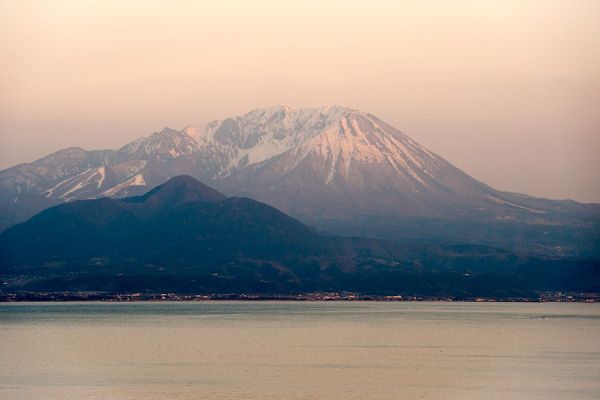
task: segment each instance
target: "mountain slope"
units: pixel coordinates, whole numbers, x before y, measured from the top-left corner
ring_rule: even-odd
[[[21,164],[0,172],[0,230],[13,225],[52,205],[75,200],[109,197],[125,197],[146,192],[148,188],[163,183],[171,177],[200,170],[195,164],[196,159],[193,155],[197,149],[195,141],[187,134],[166,128],[164,130],[134,141],[117,150],[100,150],[88,151],[78,148],[70,148],[59,151],[32,163]]]
[[[568,254],[581,251],[600,254],[600,205],[587,205],[569,201],[554,201],[498,191],[474,179],[388,124],[371,114],[339,106],[329,106],[312,109],[281,107],[254,110],[243,115],[177,131],[167,128],[115,150],[87,151],[75,148],[63,150],[30,164],[23,164],[0,172],[0,229],[21,221],[50,205],[74,200],[106,197],[119,198],[140,194],[174,176],[186,174],[211,184],[228,195],[251,197],[276,207],[302,221],[335,232],[389,237],[391,233],[401,241],[409,237],[435,239],[435,232],[425,232],[419,221],[439,221],[445,233],[437,239],[464,241],[470,228],[458,227],[468,221],[490,234],[488,238],[473,238],[474,243],[481,242],[514,246],[520,243],[503,241],[493,234],[500,225],[515,224],[536,232],[515,237],[535,237],[534,241],[526,241],[524,246],[533,248],[540,240],[545,243],[535,251]]]
[[[414,248],[377,240],[324,236],[272,207],[247,198],[228,198],[188,176],[179,176],[141,196],[119,199],[81,200],[53,207],[0,234],[0,293],[64,291],[215,293],[296,293],[310,291],[348,290],[369,293],[399,293],[416,295],[489,296],[534,296],[536,290],[592,290],[598,288],[599,268],[593,261],[555,261],[521,256],[504,250],[483,246],[423,246]]]
[[[301,144],[279,155],[235,172],[224,180],[220,187],[247,194],[272,204],[300,218],[319,219],[337,218],[355,215],[438,215],[454,207],[456,212],[473,208],[484,194],[493,193],[491,189],[469,177],[445,161],[373,116],[353,110],[344,110],[336,121]]]
[[[248,196],[270,204],[307,223],[338,234],[368,236],[414,242],[431,241],[441,243],[482,243],[538,253],[555,255],[600,254],[600,206],[579,204],[571,201],[556,201],[498,191],[474,179],[373,115],[355,110],[338,108],[335,118],[310,135],[303,143],[269,159],[238,169],[216,183],[226,193]],[[270,130],[278,131],[278,122]]]
[[[128,284],[135,284],[135,279],[152,280],[154,287],[164,279],[187,279],[190,272],[209,281],[225,279],[217,275],[232,276],[235,281],[244,277],[225,271],[239,269],[241,264],[246,263],[244,270],[251,285],[260,285],[259,273],[248,270],[249,266],[255,266],[277,276],[282,275],[283,283],[290,279],[297,279],[285,264],[287,259],[300,256],[307,257],[328,250],[321,237],[309,228],[273,208],[250,199],[228,198],[190,177],[179,176],[141,196],[122,199],[105,199],[76,201],[45,210],[25,223],[9,229],[0,236],[0,263],[2,276],[37,276],[44,282],[54,279],[72,289],[79,285],[90,288],[108,280],[118,281],[123,275],[132,279]],[[237,281],[232,287],[244,284]]]
[[[299,218],[326,219],[352,215],[454,217],[463,218],[467,215],[509,218],[539,219],[548,214],[561,212],[561,206],[568,207],[568,203],[550,202],[497,191],[474,179],[373,115],[350,109],[337,108],[334,119],[320,126],[321,130],[310,134],[302,143],[280,154],[237,170],[223,180],[218,186],[232,193],[244,193],[274,205]],[[271,131],[278,131],[285,120],[281,119],[271,127]]]

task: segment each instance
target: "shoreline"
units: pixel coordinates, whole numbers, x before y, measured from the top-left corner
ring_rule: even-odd
[[[0,294],[0,303],[35,302],[53,302],[57,303],[68,302],[199,302],[222,301],[279,301],[302,302],[318,301],[325,302],[341,302],[363,301],[386,302],[503,302],[544,303],[548,302],[557,303],[595,303],[600,302],[600,293],[582,293],[550,292],[542,293],[537,297],[453,296],[426,296],[404,295],[374,295],[350,293],[303,293],[290,295],[272,294],[188,294],[166,293],[109,293],[87,292],[30,292],[26,293],[16,293]]]

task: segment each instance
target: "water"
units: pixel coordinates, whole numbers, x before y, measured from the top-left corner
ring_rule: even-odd
[[[0,304],[0,399],[386,399],[600,399],[600,304],[427,303],[328,302],[178,302],[174,303],[88,303]]]

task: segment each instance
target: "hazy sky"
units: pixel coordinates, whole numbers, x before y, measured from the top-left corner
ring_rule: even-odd
[[[243,113],[251,109],[282,104],[298,107],[338,104],[372,112],[478,179],[503,190],[517,191],[539,196],[600,202],[600,0],[408,1],[162,1],[0,1],[0,168],[32,160],[64,147],[113,148],[167,126],[177,128]]]

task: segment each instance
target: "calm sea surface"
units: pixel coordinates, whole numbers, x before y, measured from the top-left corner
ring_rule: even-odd
[[[38,303],[0,304],[0,399],[378,399],[600,399],[600,304],[430,303],[324,302],[175,302],[171,303]]]

